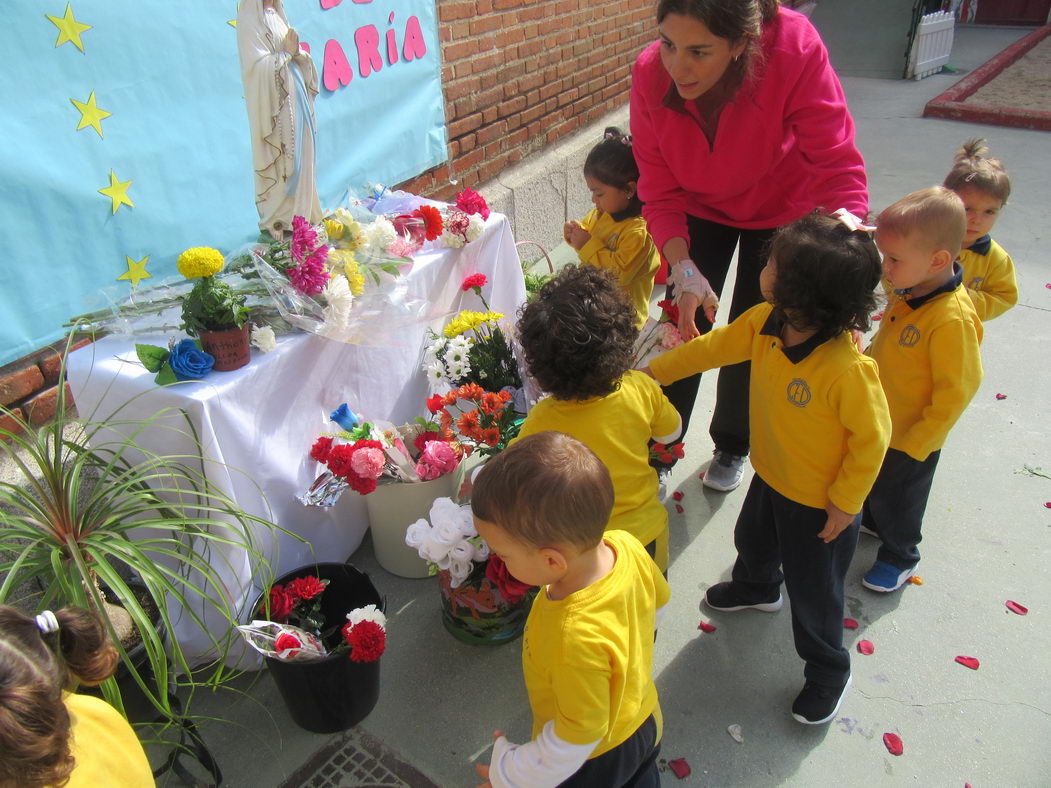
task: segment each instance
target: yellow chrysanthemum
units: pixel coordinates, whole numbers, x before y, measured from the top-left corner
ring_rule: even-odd
[[[446,338],[452,338],[469,331],[477,329],[480,325],[489,323],[495,325],[499,319],[503,318],[504,314],[491,311],[487,312],[479,312],[466,310],[459,313],[445,328],[443,333]]]
[[[342,222],[332,219],[325,218],[323,222],[325,228],[329,239],[334,241],[342,238],[345,232],[345,228]]]
[[[192,247],[181,253],[177,261],[178,270],[186,279],[195,279],[215,275],[222,270],[224,259],[222,253],[212,247]]]
[[[327,260],[330,267],[333,272],[341,273],[346,277],[352,294],[356,296],[364,292],[365,278],[360,272],[360,266],[353,253],[346,249],[334,249],[329,252]]]

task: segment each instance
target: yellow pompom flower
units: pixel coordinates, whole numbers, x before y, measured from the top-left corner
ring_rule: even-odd
[[[334,219],[325,218],[323,222],[325,229],[330,240],[337,240],[343,237],[345,231],[345,227],[341,222]]]
[[[359,264],[353,253],[346,249],[334,249],[329,252],[327,260],[332,271],[343,273],[347,280],[352,294],[357,297],[364,291],[365,279],[361,273]]]
[[[212,247],[192,247],[182,252],[178,258],[177,264],[179,272],[187,279],[195,279],[215,275],[221,271],[224,263],[224,259],[222,253]]]

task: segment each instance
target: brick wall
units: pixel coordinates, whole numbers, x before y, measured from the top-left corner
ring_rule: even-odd
[[[68,342],[64,339],[15,361],[0,367],[0,406],[33,425],[39,425],[52,419],[55,414],[58,391],[57,385],[62,365],[62,355]],[[7,413],[0,413],[0,428],[15,432],[19,431],[18,422]],[[71,351],[87,345],[91,340],[85,337],[78,337],[70,345]],[[65,387],[67,402],[72,405],[72,398],[68,383]]]
[[[638,53],[656,37],[655,0],[437,0],[442,56],[442,74],[450,161],[399,186],[408,191],[448,201],[463,186],[477,187],[533,152],[628,102],[630,67]]]

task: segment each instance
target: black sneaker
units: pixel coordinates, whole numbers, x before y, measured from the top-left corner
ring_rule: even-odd
[[[765,612],[777,612],[783,607],[783,598],[779,590],[775,598],[756,602],[743,597],[740,589],[734,582],[721,582],[710,587],[707,591],[704,598],[705,604],[714,610],[726,612],[731,612],[746,609],[753,609]]]
[[[846,682],[842,687],[832,687],[807,681],[804,687],[795,700],[792,707],[792,715],[800,723],[811,725],[823,724],[832,720],[838,712],[847,690],[852,682],[849,675]]]

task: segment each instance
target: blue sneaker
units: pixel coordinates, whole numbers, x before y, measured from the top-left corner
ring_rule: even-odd
[[[898,589],[913,575],[914,567],[903,570],[878,559],[862,580],[862,585],[871,590],[884,593],[892,592]]]

